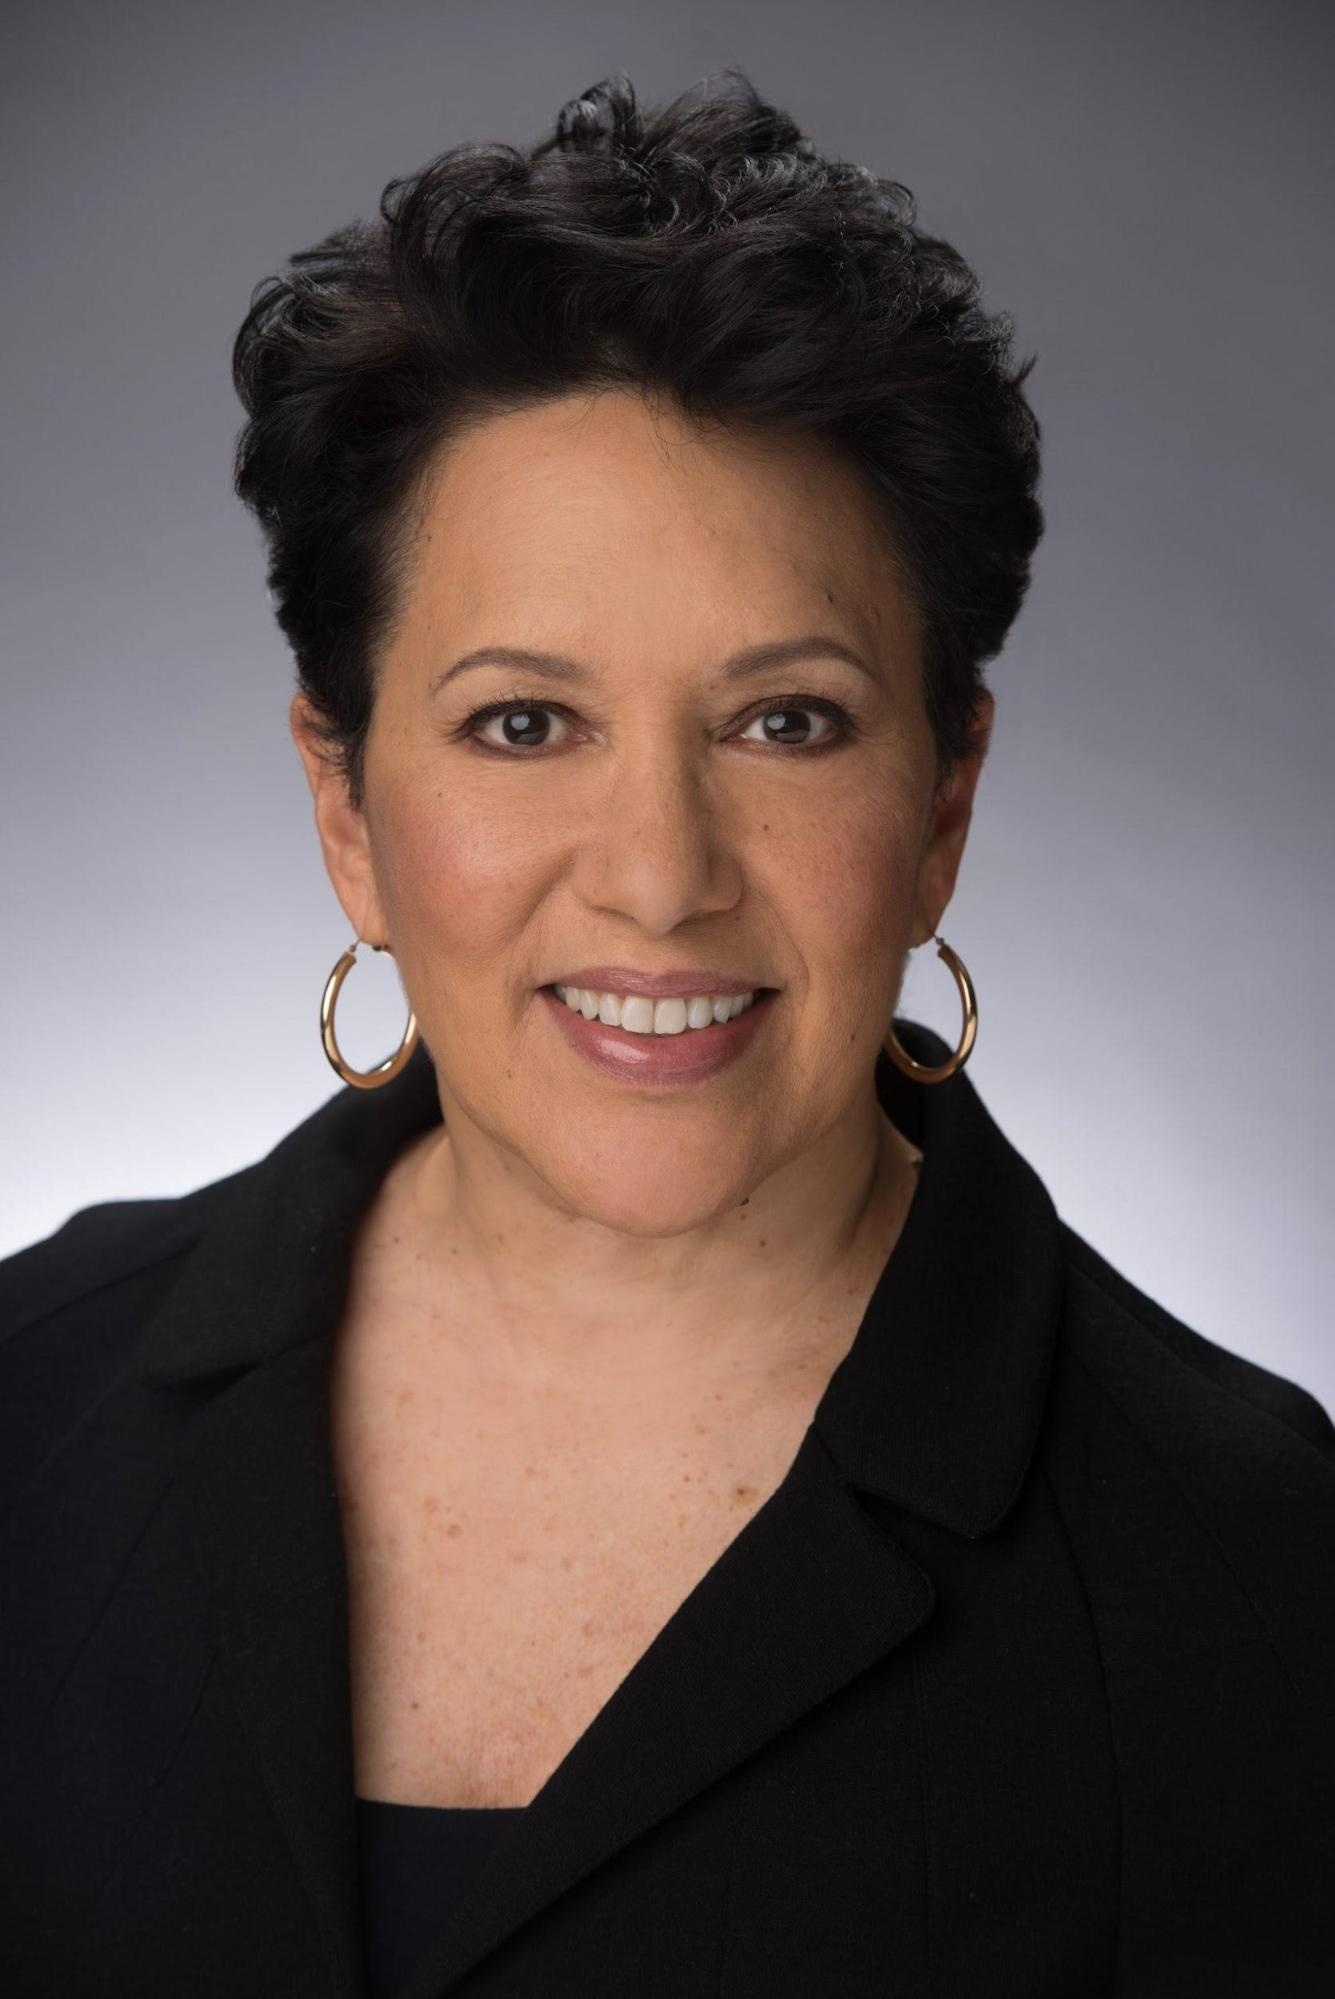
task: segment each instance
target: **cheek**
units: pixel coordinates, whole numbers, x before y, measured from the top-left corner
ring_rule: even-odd
[[[373,831],[377,876],[389,919],[405,950],[461,967],[471,956],[494,961],[496,949],[531,905],[535,872],[540,872],[541,825],[479,806],[466,788],[445,786],[433,773],[430,781],[382,790]]]
[[[829,965],[881,957],[910,922],[916,883],[916,821],[907,806],[869,787],[849,787],[837,797],[826,795],[820,813],[769,815],[768,855],[774,892],[795,942],[810,945],[810,955]]]

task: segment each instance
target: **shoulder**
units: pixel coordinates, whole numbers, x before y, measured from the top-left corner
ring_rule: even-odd
[[[1067,1224],[1061,1224],[1068,1286],[1064,1333],[1066,1347],[1131,1420],[1167,1409],[1178,1420],[1203,1424],[1222,1441],[1239,1431],[1270,1436],[1278,1447],[1289,1437],[1309,1447],[1335,1468],[1335,1426],[1319,1398],[1297,1382],[1215,1342],[1183,1322],[1113,1266]]]
[[[210,1206],[210,1188],[182,1196],[104,1201],[79,1209],[47,1236],[0,1260],[0,1514],[5,1513],[51,1455],[57,1439],[79,1437],[85,1419],[134,1378],[140,1333],[174,1282],[203,1228]]]
[[[66,1318],[148,1273],[172,1264],[191,1249],[206,1226],[225,1179],[181,1195],[104,1201],[80,1208],[51,1233],[0,1259],[0,1349],[51,1321]]]
[[[1182,1642],[1182,1634],[1217,1631],[1235,1661],[1245,1656],[1245,1636],[1263,1634],[1268,1655],[1283,1662],[1289,1685],[1315,1687],[1335,1669],[1335,1602],[1328,1584],[1335,1561],[1335,1430],[1321,1401],[1302,1385],[1212,1341],[1155,1302],[1063,1224],[1066,1241],[1065,1303],[1046,1461],[1050,1482],[1089,1595],[1110,1629],[1141,1658],[1163,1658]]]

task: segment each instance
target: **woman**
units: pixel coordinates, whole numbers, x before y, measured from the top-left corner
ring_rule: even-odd
[[[1037,431],[1009,340],[956,251],[918,230],[907,190],[820,155],[734,71],[648,117],[621,74],[583,94],[533,149],[459,147],[387,192],[378,224],[339,231],[258,292],[238,339],[239,490],[267,531],[275,606],[300,670],[290,716],[329,873],[354,938],[323,986],[320,1034],[345,1087],[256,1164],[181,1198],[98,1204],[4,1264],[7,1992],[32,1994],[531,1995],[1313,1995],[1334,1989],[1330,1560],[1335,1550],[1335,1431],[1311,1394],[1180,1325],[1067,1228],[964,1074],[979,1015],[967,967],[942,937],[994,714],[981,674],[1019,611],[1039,530]],[[340,1050],[337,999],[360,946],[393,953],[411,1011],[400,1050],[363,1073]],[[958,1045],[894,1013],[908,950],[934,939],[963,1003]]]

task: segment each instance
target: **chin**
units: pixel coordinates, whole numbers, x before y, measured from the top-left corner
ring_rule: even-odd
[[[639,1162],[633,1167],[584,1164],[581,1169],[563,1171],[555,1166],[546,1177],[558,1201],[574,1215],[626,1236],[650,1240],[670,1238],[704,1226],[743,1203],[755,1181],[731,1174],[706,1183],[679,1164],[661,1158],[651,1163]]]

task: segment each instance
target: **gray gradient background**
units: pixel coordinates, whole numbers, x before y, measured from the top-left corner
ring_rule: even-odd
[[[1332,634],[1330,10],[1298,4],[842,4],[286,5],[23,5],[10,10],[4,107],[3,746],[6,1182],[0,1253],[33,1239],[97,1199],[182,1192],[257,1157],[338,1086],[317,1041],[319,990],[350,933],[319,861],[306,786],[285,728],[292,667],[267,605],[258,532],[228,490],[236,406],[226,356],[253,283],[335,224],[373,211],[383,183],[461,139],[528,141],[548,129],[561,102],[621,64],[649,103],[737,63],[826,149],[908,182],[925,226],[957,243],[1038,362],[1028,388],[1044,427],[1046,531],[1026,608],[991,676],[999,711],[960,885],[941,929],[975,977],[981,1012],[971,1079],[1074,1226],[1139,1285],[1212,1339],[1301,1381],[1335,1410],[1331,1303]],[[398,1043],[404,1009],[391,960],[370,957],[344,989],[339,1028],[352,1059],[369,1064]],[[955,988],[930,947],[917,954],[900,1005],[956,1039]]]

